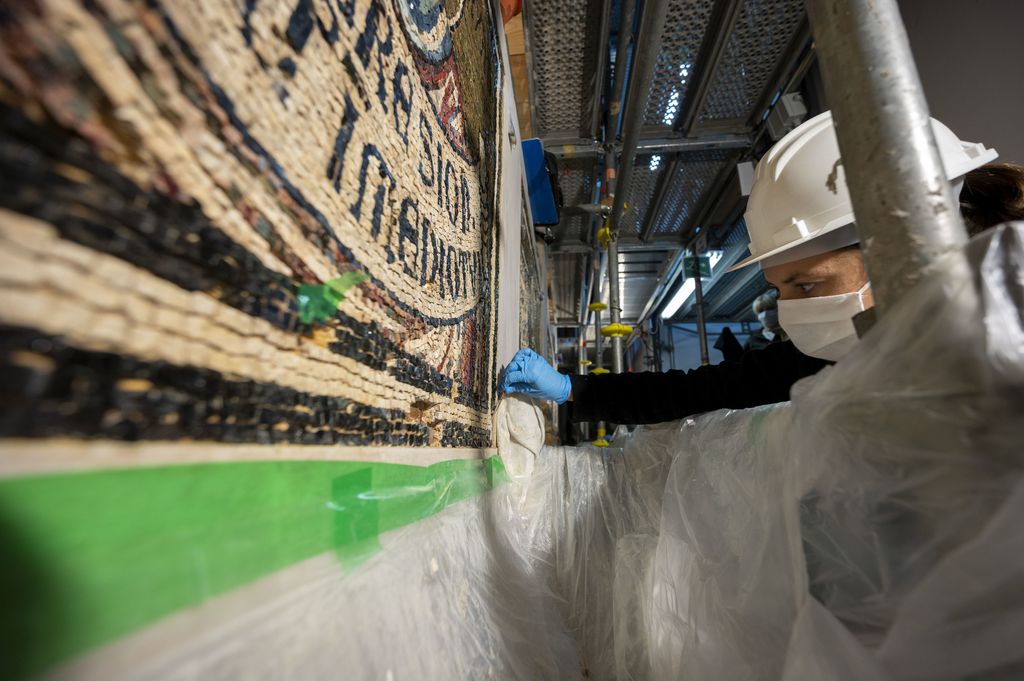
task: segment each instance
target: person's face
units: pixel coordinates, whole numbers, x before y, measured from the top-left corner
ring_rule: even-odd
[[[764,275],[768,282],[779,290],[779,300],[793,300],[838,295],[857,291],[869,280],[859,249],[850,248],[830,252],[779,265],[764,268]],[[866,308],[873,306],[873,295],[869,288],[862,297]]]

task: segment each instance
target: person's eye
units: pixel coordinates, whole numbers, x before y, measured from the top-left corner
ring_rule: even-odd
[[[815,286],[815,283],[802,283],[794,285],[799,289],[800,289],[803,294],[808,294],[812,291]]]

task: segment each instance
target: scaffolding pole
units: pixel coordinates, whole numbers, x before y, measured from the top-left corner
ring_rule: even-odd
[[[695,306],[697,313],[697,328],[700,347],[701,366],[706,366],[710,363],[709,356],[705,311],[703,300],[703,290],[702,277],[700,269],[700,258],[696,245],[694,245],[692,250],[695,290],[694,288],[695,300]]]
[[[617,240],[613,235],[608,246],[609,268],[608,274],[609,278],[609,306],[610,326],[616,326],[621,325],[621,309],[619,281],[618,252]],[[621,374],[623,369],[622,346],[622,334],[611,336],[612,357],[611,362],[611,371],[615,374]]]
[[[595,348],[595,368],[591,373],[598,376],[608,372],[603,366],[603,350],[601,328],[601,311],[607,308],[603,303],[598,300],[590,304],[589,309],[594,314]],[[606,427],[604,421],[598,421],[596,429],[597,436],[593,443],[596,446],[603,447],[609,444],[606,438]]]
[[[623,0],[620,14],[614,71],[613,87],[608,102],[604,134],[604,141],[606,145],[613,145],[617,137],[622,103],[622,95],[624,88],[627,57],[632,41],[632,35],[636,5],[636,0]]]
[[[585,377],[588,373],[588,368],[591,363],[587,355],[586,338],[586,326],[582,325],[578,327],[577,350],[578,374]],[[589,439],[589,423],[580,424],[581,435],[584,440]]]
[[[957,200],[946,177],[930,124],[927,106],[896,0],[807,0],[806,4],[816,45],[828,101],[831,105],[862,251],[871,281],[877,314],[882,315],[920,280],[930,265],[965,242],[966,235]]]
[[[649,0],[644,4],[639,35],[635,47],[627,101],[622,150],[614,171],[614,147],[606,142],[606,171],[610,180],[608,196],[613,202],[607,226],[610,325],[601,331],[612,338],[612,373],[622,373],[622,337],[631,331],[621,323],[621,305],[619,280],[618,235],[625,206],[625,197],[630,188],[640,131],[643,123],[646,104],[661,44],[668,7],[668,0]],[[622,55],[617,55],[618,62]]]

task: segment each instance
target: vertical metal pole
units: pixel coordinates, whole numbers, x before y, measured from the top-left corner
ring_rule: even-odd
[[[597,368],[603,370],[603,338],[600,332],[601,326],[601,310],[597,308],[594,312],[595,346],[595,350],[596,354],[595,361]],[[597,436],[595,442],[598,446],[607,445],[606,434],[606,423],[602,420],[597,422],[596,431]],[[594,302],[602,302],[598,300]]]
[[[670,370],[676,370],[674,351],[675,351],[674,334],[674,326],[670,323],[666,325],[668,334],[668,338]]]
[[[692,250],[693,255],[695,291],[695,305],[697,312],[697,327],[700,346],[701,365],[705,366],[709,364],[709,355],[705,314],[705,310],[703,301],[702,280],[700,269],[700,261],[696,245]]]
[[[578,344],[577,357],[579,369],[579,373],[582,375],[586,375],[588,371],[588,365],[585,360],[588,360],[585,338],[586,327],[579,327],[578,332]]]
[[[588,312],[587,307],[589,298],[591,294],[590,287],[591,280],[588,278],[587,255],[580,255],[579,279],[581,284],[581,288],[579,300],[580,311],[579,312],[579,325],[586,325],[587,317]],[[592,269],[590,269],[590,274],[592,277]]]
[[[650,322],[652,337],[654,364],[651,370],[658,372],[662,372],[663,360],[662,354],[663,352],[663,342],[661,330],[661,322],[651,318]]]
[[[578,350],[577,355],[579,375],[584,376],[588,375],[588,368],[589,360],[587,353],[585,336],[586,330],[586,326],[582,325],[578,327]],[[589,440],[589,424],[583,422],[580,426],[582,439]]]
[[[605,172],[605,180],[604,184],[605,190],[605,197],[601,203],[605,203],[614,201],[617,185],[617,173],[615,152],[613,143],[607,142],[605,146],[605,156],[604,160]],[[606,219],[605,225],[611,224]]]
[[[601,96],[607,81],[606,72],[606,63],[608,63],[611,5],[611,0],[603,0],[601,11],[602,17],[600,28],[600,47],[598,51],[598,61],[595,78],[593,97],[590,136],[596,138],[599,132],[601,109]]]
[[[621,307],[620,300],[617,238],[613,232],[608,248],[609,258],[609,268],[608,272],[609,282],[609,301],[610,323],[615,326],[621,323]],[[622,359],[622,337],[617,335],[611,338],[612,350],[611,372],[615,374],[621,374],[623,369]]]
[[[617,136],[620,116],[622,109],[622,98],[624,87],[627,58],[629,47],[632,42],[632,34],[635,18],[636,0],[623,0],[621,9],[616,49],[615,67],[612,91],[608,101],[607,115],[605,124],[604,139],[605,144],[613,144]]]
[[[927,107],[896,0],[807,0],[807,9],[815,39],[827,96],[832,108],[844,168],[856,219],[856,225],[878,312],[883,314],[923,276],[929,265],[967,240],[957,200],[945,175],[930,123]]]
[[[619,282],[617,237],[625,203],[625,195],[629,191],[640,130],[644,119],[644,110],[660,48],[667,12],[668,0],[647,0],[644,6],[637,45],[634,51],[633,67],[630,82],[622,151],[620,155],[617,171],[610,170],[614,167],[614,148],[606,139],[606,175],[610,180],[608,198],[612,199],[612,210],[608,222],[610,237],[608,256],[610,299],[609,303],[611,324],[616,325],[621,324],[621,307]],[[612,336],[612,373],[622,373],[622,339],[618,336]]]

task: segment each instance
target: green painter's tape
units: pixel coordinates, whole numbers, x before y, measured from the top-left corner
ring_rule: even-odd
[[[498,458],[484,460],[451,460],[424,467],[385,463],[285,461],[224,463],[124,469],[0,480],[0,678],[22,678],[143,627],[168,614],[193,605],[302,560],[335,549],[343,561],[358,561],[376,546],[378,534],[421,520],[453,503],[487,490],[507,478]]]
[[[309,324],[314,320],[323,322],[334,316],[338,306],[349,289],[368,280],[370,276],[361,272],[348,272],[337,278],[328,281],[321,285],[304,284],[299,286],[297,298],[298,302],[300,321],[305,324]]]

